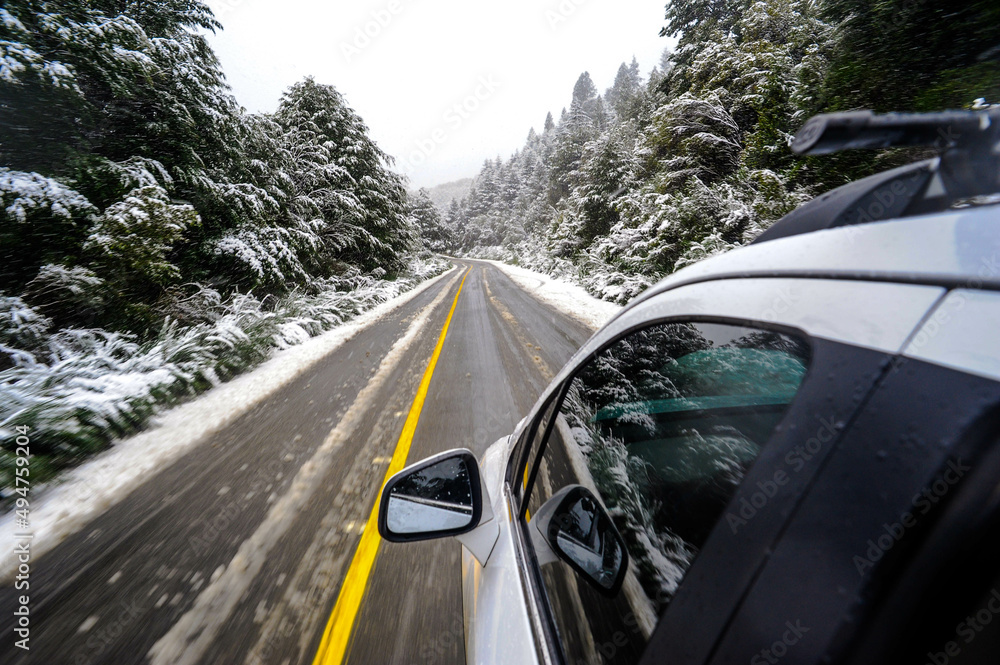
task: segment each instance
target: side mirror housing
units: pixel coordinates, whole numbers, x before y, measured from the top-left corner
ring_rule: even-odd
[[[482,482],[478,463],[473,453],[466,449],[454,449],[427,458],[410,466],[395,474],[387,481],[381,492],[378,517],[378,530],[382,538],[391,542],[409,542],[448,537],[455,537],[466,546],[481,563],[485,563],[500,531],[493,515],[488,492]]]
[[[569,564],[573,569],[602,594],[609,596],[615,596],[622,586],[628,566],[628,554],[623,540],[598,498],[588,489],[580,485],[569,485],[555,494],[541,506],[531,520],[534,530],[530,536],[540,564],[560,559]]]

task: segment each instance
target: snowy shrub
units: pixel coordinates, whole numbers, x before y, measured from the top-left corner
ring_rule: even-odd
[[[0,437],[13,442],[12,428],[16,425],[30,425],[39,444],[34,461],[37,480],[108,446],[113,439],[140,429],[157,410],[223,382],[259,364],[276,350],[290,347],[330,329],[444,271],[451,265],[440,259],[413,259],[411,271],[395,280],[384,280],[353,270],[342,277],[316,281],[312,296],[298,291],[279,299],[270,296],[262,301],[249,294],[236,294],[223,301],[216,291],[202,287],[186,297],[176,289],[175,309],[198,308],[202,321],[187,326],[169,317],[151,339],[141,342],[136,336],[96,329],[65,329],[53,333],[50,321],[17,298],[0,297],[0,350],[8,360],[0,363]],[[14,466],[11,452],[0,448],[0,487],[10,486]]]
[[[651,152],[658,161],[658,168],[664,173],[659,177],[663,188],[682,186],[689,177],[696,177],[705,182],[714,182],[734,173],[738,165],[742,146],[741,133],[738,125],[722,101],[724,91],[712,91],[701,97],[686,93],[659,108],[654,115],[648,132],[644,139],[652,148]]]
[[[236,375],[257,364],[268,356],[272,346],[271,339],[283,313],[267,311],[259,300],[248,294],[237,294],[222,305],[222,314],[215,322],[184,328],[173,321],[167,321],[157,337],[146,350],[147,354],[154,356],[167,367],[174,368],[185,390],[193,394]]]
[[[751,222],[743,232],[743,242],[749,242],[783,216],[812,198],[812,194],[804,187],[795,187],[789,184],[785,178],[769,169],[751,171],[746,178],[745,191],[753,197],[749,204],[753,213]]]
[[[721,232],[716,231],[690,244],[684,253],[679,257],[675,263],[675,268],[678,270],[689,265],[732,249],[739,245],[724,240]]]
[[[588,254],[580,259],[580,276],[577,281],[591,294],[604,300],[624,305],[651,285],[656,280],[644,275],[623,272],[605,263],[594,258]]]
[[[167,254],[188,228],[200,224],[200,217],[190,205],[172,203],[164,190],[156,184],[131,190],[125,199],[110,206],[99,216],[83,248],[95,253],[101,263],[109,273],[161,285],[174,281],[181,275],[179,269],[168,260]]]
[[[260,285],[271,286],[304,279],[306,272],[293,248],[292,234],[285,228],[267,226],[257,228],[245,227],[231,231],[211,244],[211,253],[219,264],[221,274],[240,275],[234,281],[252,286]]]
[[[0,357],[0,366],[8,366],[20,362],[34,363],[34,357],[28,352],[38,349],[43,346],[52,326],[52,321],[26,304],[21,298],[15,297],[0,296],[0,353],[5,355]]]
[[[40,269],[35,278],[25,286],[24,298],[43,313],[61,324],[77,322],[91,323],[104,307],[104,281],[88,268],[78,266],[70,268],[55,264],[45,264]]]
[[[12,39],[0,39],[0,82],[17,85],[22,84],[26,78],[31,77],[58,88],[63,88],[78,92],[75,77],[70,68],[58,61],[48,61],[25,42],[30,41],[31,35],[28,28],[5,8],[0,7],[0,24],[3,28],[0,36],[8,36]]]
[[[181,285],[172,285],[164,289],[163,293],[156,304],[156,310],[161,316],[172,320],[183,326],[190,326],[200,323],[211,323],[217,320],[221,315],[223,296],[218,290],[198,284],[192,283]]]
[[[50,217],[65,221],[87,218],[98,211],[85,197],[54,179],[43,176],[37,173],[24,173],[0,166],[0,202],[5,210],[7,223],[25,224],[41,216]]]
[[[109,204],[120,200],[133,190],[145,187],[159,187],[170,188],[175,182],[164,164],[157,160],[139,156],[134,156],[122,161],[114,161],[101,157],[94,158],[83,163],[76,174],[75,181],[83,188],[105,204]]]

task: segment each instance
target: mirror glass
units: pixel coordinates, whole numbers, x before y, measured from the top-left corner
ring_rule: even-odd
[[[592,494],[584,488],[578,486],[566,496],[553,516],[549,526],[549,543],[560,557],[567,561],[585,575],[600,588],[606,591],[614,591],[621,580],[627,560],[622,542],[610,519]]]
[[[469,526],[473,520],[474,508],[470,475],[466,460],[459,457],[452,457],[413,472],[402,478],[391,488],[386,515],[386,525],[389,531],[399,534],[429,533],[463,528]]]

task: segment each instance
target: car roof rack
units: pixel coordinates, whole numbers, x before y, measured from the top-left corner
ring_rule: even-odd
[[[796,134],[791,144],[792,152],[802,155],[822,155],[849,149],[927,146],[941,150],[938,156],[874,175],[834,189],[808,202],[786,215],[755,239],[752,244],[825,229],[943,211],[962,200],[1000,192],[1000,108],[978,111],[948,111],[936,113],[893,113],[878,115],[866,110],[813,116]]]

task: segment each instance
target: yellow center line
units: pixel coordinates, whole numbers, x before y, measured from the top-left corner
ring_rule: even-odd
[[[342,583],[341,589],[326,627],[313,665],[340,665],[344,660],[355,620],[361,604],[381,541],[377,529],[379,503],[376,499],[352,561]],[[404,467],[433,373],[438,359],[465,280],[471,270],[471,266],[463,276],[454,300],[416,394],[382,484]]]

